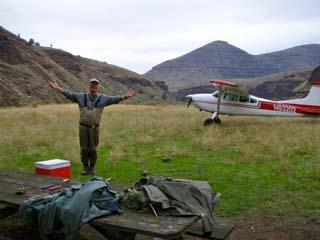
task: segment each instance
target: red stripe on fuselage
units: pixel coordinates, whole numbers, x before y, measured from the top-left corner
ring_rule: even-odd
[[[316,80],[318,81],[314,81],[310,84],[313,86],[315,86],[320,87],[320,80]]]
[[[282,108],[292,107],[294,108],[294,112],[298,113],[315,112],[320,112],[320,106],[314,105],[297,104],[287,103],[283,102],[283,103],[274,102],[270,102],[260,101],[260,105],[259,109],[268,110],[277,111],[276,109],[277,107]]]

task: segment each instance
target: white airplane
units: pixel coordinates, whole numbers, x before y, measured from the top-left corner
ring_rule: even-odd
[[[232,115],[255,116],[274,116],[297,117],[307,117],[320,115],[320,81],[313,81],[309,93],[305,98],[279,101],[274,101],[250,95],[236,84],[232,82],[224,80],[210,80],[209,82],[213,84],[218,90],[210,94],[194,94],[185,96],[189,99],[188,108],[193,101],[193,104],[201,110],[213,113],[212,117],[205,120],[204,123],[205,126],[213,124],[221,124],[221,121],[218,114]]]

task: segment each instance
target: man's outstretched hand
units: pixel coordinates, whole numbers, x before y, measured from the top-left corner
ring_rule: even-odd
[[[123,98],[123,99],[127,99],[135,96],[136,95],[136,91],[132,88],[131,89],[130,88],[128,92]]]
[[[64,93],[64,89],[61,87],[59,85],[56,80],[49,80],[48,83],[52,88],[58,91],[63,94]]]
[[[57,89],[59,86],[56,80],[49,80],[48,82],[51,87],[55,89]]]
[[[127,97],[132,97],[136,95],[136,91],[132,88],[130,89],[129,90],[127,94]]]

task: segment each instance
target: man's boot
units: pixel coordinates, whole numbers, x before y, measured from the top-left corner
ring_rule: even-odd
[[[90,167],[90,173],[91,175],[95,175],[96,174],[96,170],[95,165],[91,166]]]
[[[83,165],[83,172],[82,170],[81,175],[88,175],[90,171],[90,169],[88,165]]]
[[[91,175],[95,175],[96,173],[96,169],[95,167],[97,159],[97,153],[95,149],[91,149],[90,151],[89,149],[90,166],[90,173]]]

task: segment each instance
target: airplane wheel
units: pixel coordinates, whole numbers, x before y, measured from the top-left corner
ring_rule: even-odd
[[[219,124],[220,126],[221,122],[221,119],[219,118],[214,118],[213,121],[214,124]]]
[[[209,118],[205,120],[203,124],[205,125],[203,126],[208,126],[213,124],[214,122],[214,120],[210,118]]]

